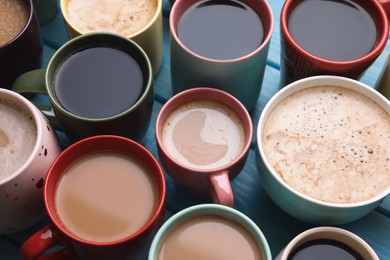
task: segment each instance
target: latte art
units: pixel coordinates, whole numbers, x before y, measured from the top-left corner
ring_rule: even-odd
[[[243,149],[245,136],[243,124],[236,114],[232,110],[225,106],[214,101],[208,101],[204,100],[191,102],[178,108],[168,116],[164,123],[162,137],[163,146],[171,156],[181,163],[187,166],[202,169],[210,169],[220,167],[225,165],[237,158]]]

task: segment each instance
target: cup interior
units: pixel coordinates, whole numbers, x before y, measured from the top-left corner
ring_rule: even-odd
[[[73,144],[62,152],[58,158],[54,162],[48,172],[44,190],[44,198],[46,209],[50,218],[56,227],[69,237],[74,240],[90,244],[101,245],[106,245],[115,244],[124,241],[130,240],[142,235],[144,231],[150,228],[164,209],[165,197],[165,181],[163,173],[157,161],[148,150],[136,142],[124,137],[108,135],[96,136],[84,139],[78,142]],[[56,210],[55,199],[55,195],[58,183],[67,168],[81,157],[98,151],[109,151],[118,152],[137,160],[153,175],[153,179],[156,185],[157,193],[157,198],[155,211],[145,226],[130,236],[119,241],[105,242],[95,242],[87,241],[72,234],[62,222]]]
[[[103,121],[112,118],[120,117],[122,115],[128,113],[137,107],[148,97],[148,93],[153,89],[153,75],[150,62],[146,54],[140,46],[133,41],[116,34],[106,33],[95,33],[85,34],[69,41],[60,48],[53,56],[48,65],[46,73],[46,88],[51,104],[67,116],[81,119],[89,121]],[[99,118],[87,118],[76,115],[70,112],[62,106],[56,94],[54,83],[57,71],[64,61],[74,54],[87,49],[93,48],[95,47],[106,47],[113,48],[125,53],[134,58],[142,71],[143,83],[141,93],[137,101],[128,109],[118,114],[109,117]],[[76,96],[78,93],[74,93]]]
[[[27,115],[32,119],[36,128],[36,138],[34,147],[30,155],[25,163],[15,172],[9,176],[3,179],[0,179],[0,185],[9,181],[19,174],[23,172],[31,163],[35,158],[33,155],[37,154],[40,148],[39,145],[41,142],[42,137],[40,133],[42,132],[42,127],[39,121],[39,116],[38,112],[32,103],[25,98],[19,94],[10,90],[0,88],[0,102],[6,102],[13,106],[17,109],[21,109]]]
[[[273,27],[274,26],[273,13],[270,7],[266,1],[244,0],[243,2],[253,8],[260,18],[262,22],[264,30],[264,36],[263,41],[259,47],[251,53],[245,56],[250,56],[262,50],[269,41],[272,35]],[[185,50],[192,55],[205,60],[213,60],[214,62],[219,61],[211,58],[204,57],[192,51],[182,42],[178,36],[177,28],[179,23],[180,19],[185,11],[190,7],[198,1],[195,0],[176,0],[173,4],[171,9],[170,16],[170,28],[171,34],[177,43]],[[236,60],[244,59],[244,57],[233,59]]]
[[[390,186],[380,193],[366,200],[358,202],[345,203],[325,202],[321,200],[310,197],[301,192],[296,190],[288,185],[276,171],[270,163],[265,154],[264,148],[262,144],[264,128],[268,118],[273,109],[283,100],[287,97],[301,90],[317,86],[322,86],[327,85],[343,87],[343,88],[350,89],[367,97],[376,103],[385,111],[390,115],[390,101],[380,94],[374,89],[356,80],[338,76],[314,76],[296,81],[288,85],[273,96],[263,110],[259,120],[256,136],[257,140],[257,146],[261,158],[267,168],[267,172],[285,188],[299,197],[306,201],[309,201],[315,204],[327,206],[334,208],[342,208],[357,207],[374,203],[376,203],[390,193]]]

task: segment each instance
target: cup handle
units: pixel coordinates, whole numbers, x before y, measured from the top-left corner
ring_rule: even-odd
[[[46,87],[45,89],[46,84],[45,79],[46,69],[36,69],[38,70],[33,70],[25,73],[19,76],[14,82],[12,86],[12,90],[20,94],[43,94],[47,96]],[[40,104],[40,103],[32,101],[33,104],[47,117],[50,122],[57,130],[61,130],[61,127],[57,119],[54,114],[52,107],[49,105]]]
[[[44,260],[61,260],[70,259],[66,249],[61,249],[53,253],[43,254],[46,250],[53,247],[57,245],[61,245],[60,240],[57,234],[52,225],[48,225],[40,230],[34,234],[24,242],[20,250],[20,254],[23,259],[28,260],[37,260],[35,259]]]
[[[379,2],[382,6],[385,11],[388,18],[390,21],[390,0],[378,0]]]
[[[232,190],[228,173],[226,172],[222,172],[222,173],[211,175],[209,178],[209,184],[208,189],[211,199],[214,203],[221,204],[234,208],[234,199]]]

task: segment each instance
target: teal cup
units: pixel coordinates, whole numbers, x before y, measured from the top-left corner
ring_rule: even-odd
[[[177,213],[165,222],[159,230],[153,240],[149,253],[148,260],[181,259],[220,259],[259,259],[272,260],[271,253],[267,240],[264,235],[257,225],[246,215],[235,209],[227,206],[216,204],[202,204],[189,207]],[[179,232],[183,243],[178,248],[174,236]],[[240,232],[241,228],[249,236],[244,237]],[[232,239],[232,234],[237,233],[240,237],[233,237],[237,240]],[[251,247],[247,243],[249,237],[252,242]],[[215,222],[206,223],[210,219],[216,219]],[[231,227],[225,224],[230,223]]]

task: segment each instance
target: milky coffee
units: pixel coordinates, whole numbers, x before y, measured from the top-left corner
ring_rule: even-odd
[[[58,184],[55,196],[55,205],[58,216],[67,229],[78,237],[89,241],[102,242],[110,242],[119,240],[132,235],[143,227],[151,219],[157,204],[157,195],[156,186],[148,169],[135,159],[123,154],[111,151],[101,151],[84,156],[71,164],[63,174]]]
[[[270,114],[266,122],[262,139],[265,155],[270,164],[285,182],[294,189],[309,196],[322,201],[336,203],[351,203],[367,200],[380,193],[390,185],[390,115],[370,99],[354,91],[345,88],[333,86],[320,86],[302,90],[289,96],[278,104]]]
[[[6,44],[17,36],[23,29],[26,25],[29,18],[29,11],[25,1],[21,0],[0,0],[0,20],[1,18],[0,27],[0,46]]]
[[[20,168],[21,168],[31,155],[36,143],[37,133],[36,124],[33,118],[33,116],[13,102],[0,99],[0,181],[15,173]]]
[[[247,230],[237,223],[221,216],[206,215],[191,218],[179,224],[170,231],[163,241],[158,254],[157,260],[235,260],[239,259],[252,260],[259,260],[263,259],[262,253],[256,241]]]
[[[75,28],[85,33],[99,31],[105,31],[122,34],[122,35],[129,36],[141,30],[151,21],[155,14],[157,9],[157,0],[118,0],[114,1],[106,0],[68,0],[67,2],[66,11],[70,21]]]
[[[162,130],[162,141],[164,148],[174,159],[187,166],[199,169],[211,169],[223,166],[229,163],[238,157],[244,149],[245,135],[244,127],[241,120],[236,113],[226,106],[215,101],[204,100],[200,101],[194,101],[181,106],[174,110],[165,120]]]

